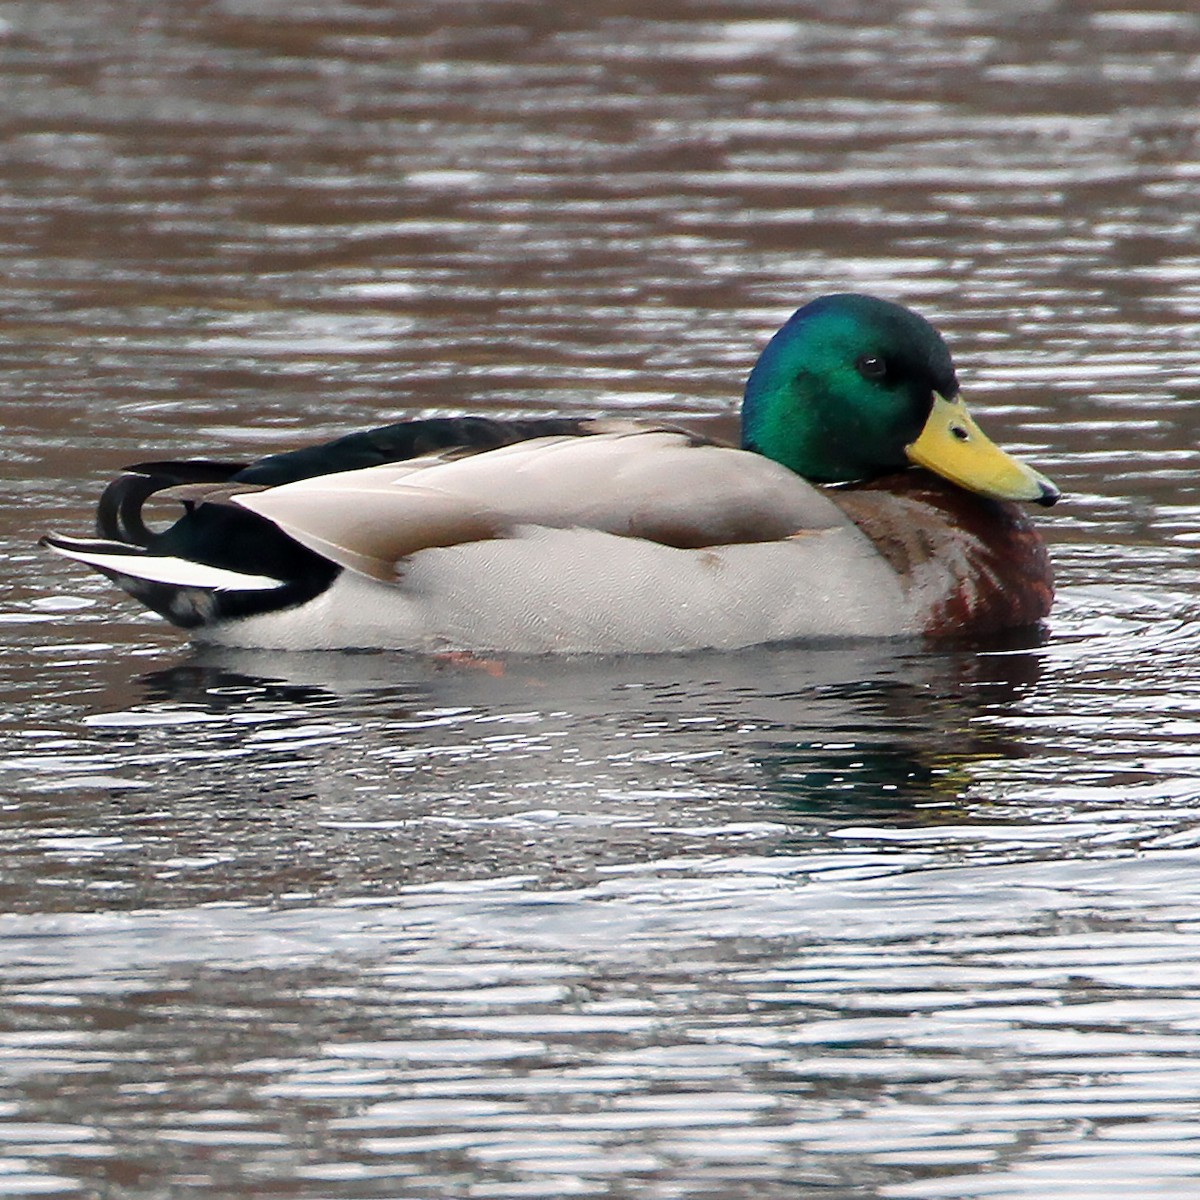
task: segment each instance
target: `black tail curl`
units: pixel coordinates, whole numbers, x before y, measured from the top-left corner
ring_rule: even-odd
[[[146,525],[142,516],[143,505],[156,493],[185,484],[225,482],[246,468],[247,464],[196,460],[188,461],[143,463],[125,468],[125,473],[108,485],[97,504],[96,529],[99,536],[133,545],[149,547],[156,536]]]

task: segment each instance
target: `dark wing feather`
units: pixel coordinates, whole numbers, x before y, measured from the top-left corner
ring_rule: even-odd
[[[236,481],[274,486],[314,477],[392,463],[432,454],[460,451],[469,454],[540,437],[582,435],[592,431],[587,418],[542,418],[502,420],[480,417],[455,417],[402,422],[354,433],[324,444],[266,457],[237,472]]]

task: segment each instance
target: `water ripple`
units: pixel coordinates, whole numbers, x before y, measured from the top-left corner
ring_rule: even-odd
[[[1195,78],[1200,22],[1191,12],[984,2],[842,9],[696,3],[567,11],[524,0],[482,5],[228,0],[197,8],[45,0],[0,12],[8,123],[0,205],[6,477],[1,486],[0,936],[6,1020],[0,1031],[0,1195],[240,1195],[278,1189],[308,1200],[465,1196],[975,1197],[1194,1196],[1200,805],[1194,316],[1198,313]],[[258,455],[411,413],[633,412],[711,420],[731,414],[757,347],[802,299],[847,287],[907,300],[939,323],[988,430],[1053,474],[1068,496],[1046,519],[1060,595],[1046,631],[996,647],[854,646],[602,663],[507,663],[497,677],[401,656],[203,655],[31,544],[45,528],[84,529],[99,487],[119,466],[153,457]]]

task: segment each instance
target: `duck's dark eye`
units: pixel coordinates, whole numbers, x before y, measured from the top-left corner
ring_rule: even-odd
[[[857,360],[855,365],[857,370],[864,378],[874,381],[884,379],[887,374],[887,361],[883,357],[874,355],[864,355]]]

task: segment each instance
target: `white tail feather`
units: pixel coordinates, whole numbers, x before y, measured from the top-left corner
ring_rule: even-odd
[[[285,581],[262,575],[244,573],[194,562],[180,558],[137,553],[104,548],[104,543],[77,541],[56,537],[45,539],[44,544],[50,549],[64,556],[84,563],[103,571],[109,571],[151,582],[182,587],[218,590],[263,591],[283,587]]]

